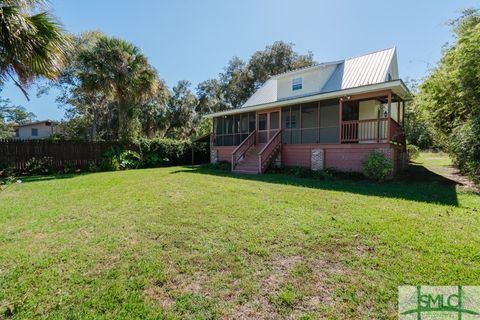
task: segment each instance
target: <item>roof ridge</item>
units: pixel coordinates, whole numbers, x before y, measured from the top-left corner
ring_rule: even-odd
[[[269,79],[275,78],[299,71],[303,71],[316,68],[327,65],[338,64],[345,62],[346,60],[350,60],[366,56],[384,51],[393,50],[391,49],[396,50],[396,46],[390,47],[382,49],[377,50],[360,55],[347,58],[338,60],[323,62],[317,63],[311,66],[296,69],[292,70],[270,76]]]
[[[381,49],[364,54],[347,58],[344,60],[350,60],[363,57],[366,56],[377,53],[390,50],[396,50],[396,47],[394,46],[392,47]]]
[[[323,62],[317,63],[311,66],[299,68],[281,73],[270,76],[270,78],[268,79],[276,78],[287,74],[305,70],[312,69],[327,65],[339,64],[345,61],[344,60],[344,59],[340,60],[326,62]]]

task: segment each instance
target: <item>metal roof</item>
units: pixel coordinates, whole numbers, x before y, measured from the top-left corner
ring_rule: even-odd
[[[395,48],[389,48],[364,55],[339,61],[324,63],[310,67],[280,74],[272,77],[246,101],[242,108],[280,101],[277,95],[277,79],[316,69],[317,72],[323,72],[322,66],[336,64],[336,69],[325,83],[322,88],[318,88],[318,91],[309,92],[308,94],[317,94],[359,87],[367,85],[376,84],[392,80],[399,79]]]

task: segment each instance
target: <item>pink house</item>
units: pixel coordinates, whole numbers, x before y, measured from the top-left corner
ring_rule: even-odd
[[[337,61],[324,63],[311,67],[273,76],[249,98],[241,108],[211,114],[207,116],[213,119],[213,131],[211,137],[211,162],[226,161],[231,163],[233,172],[244,173],[263,173],[273,163],[283,166],[301,166],[317,170],[332,168],[342,171],[360,171],[362,160],[373,150],[382,151],[393,163],[393,175],[408,163],[403,129],[405,102],[410,98],[409,90],[399,77],[396,52],[395,47],[361,56]]]

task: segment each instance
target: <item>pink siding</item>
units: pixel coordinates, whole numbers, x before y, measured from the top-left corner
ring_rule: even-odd
[[[389,144],[383,144],[327,144],[283,145],[281,162],[283,166],[302,166],[307,168],[311,168],[311,149],[324,149],[324,154],[325,168],[333,168],[340,171],[361,171],[361,164],[370,151],[377,150],[384,152],[392,161],[394,174],[398,171],[398,165],[397,160],[399,151]],[[217,152],[218,161],[226,161],[231,162],[231,154],[236,147],[214,147]]]
[[[217,155],[218,161],[226,161],[231,162],[231,158],[232,158],[231,154],[234,150],[237,147],[235,146],[224,146],[222,147],[215,147],[213,148],[217,150]]]
[[[311,165],[311,149],[324,149],[324,159],[326,168],[333,168],[340,171],[361,171],[361,163],[370,151],[377,149],[389,150],[388,154],[389,158],[393,159],[393,148],[388,144],[310,144],[306,145],[283,145],[282,154],[282,165],[287,166],[301,166],[309,168]]]

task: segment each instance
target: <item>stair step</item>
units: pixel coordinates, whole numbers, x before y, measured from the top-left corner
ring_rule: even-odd
[[[233,172],[235,173],[246,174],[258,174],[258,171],[244,170],[235,169]]]

